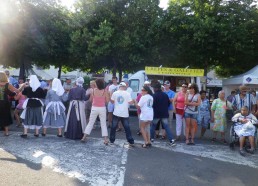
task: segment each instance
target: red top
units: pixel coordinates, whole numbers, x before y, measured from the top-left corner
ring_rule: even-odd
[[[178,93],[176,101],[176,108],[180,109],[184,109],[185,105],[185,96],[181,91],[179,92]]]
[[[100,96],[98,96],[94,95],[94,89],[93,91],[93,99],[92,106],[99,107],[105,107],[105,102],[106,98],[104,92],[105,94],[105,90],[103,90],[103,94]]]

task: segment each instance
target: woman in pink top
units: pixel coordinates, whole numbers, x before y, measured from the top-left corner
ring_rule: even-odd
[[[185,82],[182,86],[181,90],[177,93],[176,94],[173,100],[173,108],[176,108],[176,136],[177,136],[176,140],[180,140],[180,137],[182,132],[182,125],[184,129],[185,128],[185,118],[183,117],[184,113],[185,101],[185,96],[187,89],[187,85]]]
[[[87,136],[90,135],[91,132],[94,124],[96,120],[97,116],[99,116],[101,125],[102,135],[104,138],[104,144],[107,145],[108,143],[108,135],[106,123],[106,104],[109,100],[109,96],[108,91],[105,91],[104,82],[104,80],[102,79],[98,79],[97,78],[96,83],[97,88],[93,89],[92,93],[90,95],[90,101],[92,101],[92,106],[89,121],[85,130],[83,138],[82,137],[81,142],[86,142],[87,140]]]
[[[16,121],[17,124],[16,127],[21,127],[22,125],[20,117],[20,115],[23,110],[22,106],[23,106],[24,101],[26,100],[26,96],[23,95],[22,92],[19,93],[14,96],[15,101],[16,100],[18,100],[18,104],[15,109],[14,114]]]

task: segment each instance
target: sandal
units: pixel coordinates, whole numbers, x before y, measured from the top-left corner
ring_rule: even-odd
[[[161,138],[162,140],[166,139],[166,136],[162,136]]]
[[[193,140],[192,138],[191,141],[189,144],[190,145],[195,145],[194,141]]]
[[[123,129],[119,128],[115,130],[117,131],[115,132],[118,132],[123,131],[121,130]]]
[[[216,138],[212,138],[211,142],[212,140],[212,142],[216,142]]]
[[[27,134],[21,134],[20,137],[25,138],[27,138]]]
[[[108,141],[104,141],[104,145],[108,145],[110,143]]]
[[[148,147],[152,147],[152,144],[151,143],[147,143],[146,146]]]
[[[39,134],[34,134],[35,137],[39,137]]]
[[[44,138],[46,135],[45,133],[41,133],[41,134]]]
[[[81,141],[81,143],[86,143],[87,142],[87,138],[83,138],[79,141]]]
[[[186,145],[190,145],[189,139],[186,139]]]
[[[227,144],[227,141],[225,139],[221,139],[221,141],[222,143]]]
[[[147,148],[147,145],[146,144],[142,144],[142,148]]]

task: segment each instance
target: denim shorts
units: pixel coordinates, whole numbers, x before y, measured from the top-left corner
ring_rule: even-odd
[[[184,118],[188,118],[197,120],[197,118],[198,114],[193,114],[187,113],[185,112],[184,114]]]
[[[109,101],[107,108],[108,112],[113,112],[114,110],[114,104],[110,102]]]

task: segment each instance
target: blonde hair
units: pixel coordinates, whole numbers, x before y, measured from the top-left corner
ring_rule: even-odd
[[[6,72],[0,71],[0,82],[8,83],[9,82],[8,79],[7,75],[4,73]]]
[[[95,86],[93,87],[96,87],[96,81],[95,80],[91,80],[90,82],[90,86],[91,84]]]

